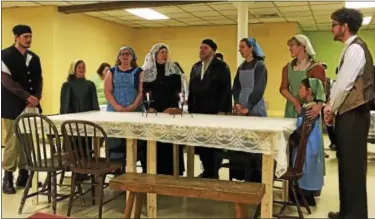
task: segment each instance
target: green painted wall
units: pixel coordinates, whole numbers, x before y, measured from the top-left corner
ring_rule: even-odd
[[[338,64],[341,53],[344,45],[340,42],[333,41],[333,37],[332,32],[328,31],[326,32],[305,32],[304,34],[309,37],[314,48],[317,54],[316,59],[320,61],[326,62],[328,66],[327,72],[327,76],[333,79],[337,78],[336,77],[335,70]],[[366,42],[374,59],[375,59],[375,30],[363,30],[359,32],[359,36]]]

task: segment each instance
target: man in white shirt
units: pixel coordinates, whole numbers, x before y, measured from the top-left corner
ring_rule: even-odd
[[[328,217],[334,219],[351,218],[368,219],[366,183],[367,165],[367,140],[370,123],[370,112],[369,103],[375,99],[374,84],[373,59],[368,49],[366,44],[357,34],[362,24],[363,16],[358,10],[352,9],[342,8],[337,10],[331,15],[332,23],[332,31],[334,40],[344,43],[344,49],[341,55],[338,70],[336,82],[332,88],[330,98],[324,110],[325,114],[325,123],[332,126],[335,123],[335,133],[337,137],[336,141],[339,171],[339,181],[340,209],[339,213],[329,212]]]

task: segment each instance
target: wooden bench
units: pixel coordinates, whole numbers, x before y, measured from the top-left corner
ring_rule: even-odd
[[[223,181],[211,179],[193,178],[177,177],[165,175],[139,174],[135,173],[127,173],[123,175],[112,179],[109,183],[110,188],[114,190],[130,191],[125,210],[125,218],[130,218],[135,200],[134,218],[140,218],[142,206],[144,202],[145,194],[150,193],[162,195],[194,198],[198,198],[230,202],[234,203],[235,212],[236,218],[247,218],[247,205],[255,205],[259,206],[265,193],[265,185],[258,183],[237,182],[229,181]]]

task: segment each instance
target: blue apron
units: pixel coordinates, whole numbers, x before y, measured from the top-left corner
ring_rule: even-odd
[[[136,98],[138,94],[138,90],[135,86],[135,77],[138,77],[136,73],[140,70],[137,66],[132,72],[128,73],[123,72],[119,71],[118,67],[115,67],[115,70],[113,74],[113,95],[117,103],[123,106],[123,107],[127,107],[133,103]],[[126,155],[126,140],[118,138],[108,138],[108,144],[110,155],[110,160],[121,160],[125,161]],[[107,103],[107,112],[114,112],[116,111],[111,104]]]

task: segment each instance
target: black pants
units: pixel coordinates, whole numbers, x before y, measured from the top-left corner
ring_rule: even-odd
[[[219,174],[219,170],[221,166],[223,158],[222,158],[221,154],[221,150],[213,148],[201,147],[196,147],[195,149],[200,158],[201,161],[203,166],[204,171],[203,173],[203,177],[208,178],[217,178]]]
[[[342,218],[355,219],[368,219],[367,198],[366,178],[367,172],[367,139],[370,123],[370,111],[369,106],[366,104],[340,115],[336,116],[335,134],[339,137],[336,140],[339,174],[340,215]]]

